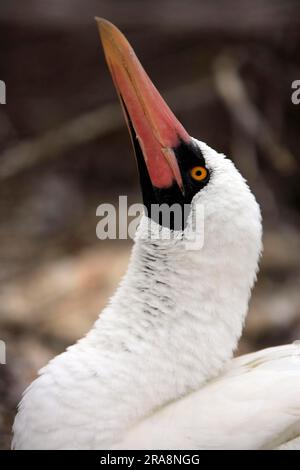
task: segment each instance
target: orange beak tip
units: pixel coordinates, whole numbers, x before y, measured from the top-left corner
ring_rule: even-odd
[[[113,27],[112,23],[111,23],[107,20],[103,18],[95,16],[97,17],[94,18],[100,28],[103,27],[107,26],[109,27]]]

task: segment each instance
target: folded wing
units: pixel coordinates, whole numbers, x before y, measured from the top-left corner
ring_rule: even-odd
[[[224,370],[222,375],[210,382],[200,390],[164,407],[134,427],[114,448],[167,449],[249,449],[300,448],[300,344],[296,343],[267,349],[233,359]]]

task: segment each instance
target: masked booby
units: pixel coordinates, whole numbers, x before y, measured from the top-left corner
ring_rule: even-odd
[[[13,449],[251,449],[300,448],[300,346],[296,344],[273,348],[233,359],[233,352],[241,335],[251,290],[255,281],[262,244],[261,210],[247,184],[232,162],[203,143],[191,137],[173,114],[150,80],[124,36],[115,26],[103,19],[97,19],[106,59],[124,111],[135,152],[145,208],[150,212],[143,216],[136,234],[128,269],[117,290],[88,334],[49,363],[24,393],[14,424]],[[150,225],[152,204],[190,204],[190,211],[181,230],[153,219]],[[192,219],[204,207],[204,244],[197,250],[186,243],[184,235],[194,230]],[[153,232],[158,228],[175,236],[158,239]]]

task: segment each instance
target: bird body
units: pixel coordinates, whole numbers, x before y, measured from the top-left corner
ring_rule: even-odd
[[[198,449],[207,450],[230,449],[241,450],[300,449],[300,412],[299,405],[300,383],[300,344],[292,344],[268,349],[235,358],[227,363],[220,375],[198,390],[160,410],[133,428],[122,441],[117,443],[113,448],[120,449]]]
[[[247,184],[232,162],[203,143],[188,136],[168,110],[161,115],[161,102],[157,112],[153,98],[158,99],[142,73],[121,33],[102,19],[103,40],[114,80],[118,87],[134,143],[144,197],[150,207],[155,200],[190,202],[190,211],[183,230],[176,230],[144,215],[137,231],[128,269],[116,292],[89,333],[43,368],[23,396],[14,425],[13,447],[19,449],[91,449],[136,448],[151,449],[274,448],[289,442],[291,446],[299,445],[291,440],[300,434],[300,346],[292,345],[263,351],[236,359],[232,357],[242,331],[252,287],[255,281],[262,247],[261,238],[262,233],[260,209]],[[197,248],[187,242],[185,235],[193,230],[193,219],[204,211],[204,244]],[[125,60],[127,73],[143,77],[143,83],[122,76]],[[158,124],[167,117],[158,130],[152,122],[156,115]],[[140,116],[141,101],[146,115]]]

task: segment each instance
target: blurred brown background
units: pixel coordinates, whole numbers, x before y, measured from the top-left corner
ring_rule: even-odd
[[[291,103],[292,82],[300,77],[300,5],[298,1],[271,0],[227,1],[166,0],[157,2],[97,0],[28,0],[0,0],[0,77],[7,85],[7,105],[0,105],[0,337],[7,345],[7,365],[0,365],[0,448],[9,448],[11,424],[20,395],[40,367],[87,331],[113,291],[126,268],[131,241],[99,241],[96,237],[96,207],[102,202],[117,200],[118,194],[128,194],[132,201],[140,200],[136,170],[125,125],[103,56],[94,19],[95,15],[108,18],[124,31],[153,80],[190,133],[231,157],[249,182],[261,205],[264,219],[264,255],[258,281],[252,298],[248,320],[239,353],[300,339],[300,251],[299,228],[300,178],[299,163],[300,141],[300,107]]]

